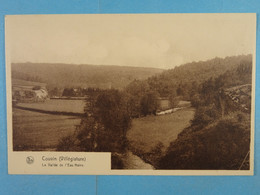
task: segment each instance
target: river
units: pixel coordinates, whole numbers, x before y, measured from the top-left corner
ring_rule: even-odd
[[[122,159],[124,166],[125,169],[138,169],[153,170],[154,168],[153,166],[145,162],[139,157],[136,155],[134,155],[131,151],[127,151],[125,155],[123,155]]]

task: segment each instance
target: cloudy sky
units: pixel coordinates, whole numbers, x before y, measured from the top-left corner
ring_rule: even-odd
[[[6,16],[6,53],[11,62],[32,62],[63,63],[105,65],[135,66],[148,67],[173,68],[174,66],[193,61],[207,60],[216,57],[221,57],[244,54],[249,54],[254,52],[256,27],[255,14],[152,14],[126,15],[128,14],[100,15],[95,14],[93,15],[42,15]]]

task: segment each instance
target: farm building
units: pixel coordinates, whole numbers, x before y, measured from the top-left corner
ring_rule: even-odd
[[[48,98],[48,94],[45,83],[34,82],[16,79],[12,79],[12,98],[13,102],[40,102],[44,101]]]

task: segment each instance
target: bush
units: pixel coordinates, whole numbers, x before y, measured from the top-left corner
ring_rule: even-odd
[[[166,155],[162,157],[158,165],[160,169],[200,169],[233,170],[238,170],[250,147],[250,121],[246,115],[238,112],[217,121],[202,129],[191,132],[182,136],[179,136],[177,140],[171,143],[167,151]],[[243,168],[249,170],[249,166]]]
[[[79,148],[78,148],[76,143],[77,141],[75,137],[73,136],[75,135],[71,135],[67,136],[63,138],[60,140],[56,150],[59,151],[79,151]]]
[[[112,153],[111,158],[111,169],[124,169],[124,164],[121,158],[118,154]]]
[[[203,127],[216,120],[221,116],[221,114],[214,104],[213,104],[209,106],[202,106],[197,108],[194,118],[192,121],[192,125]]]

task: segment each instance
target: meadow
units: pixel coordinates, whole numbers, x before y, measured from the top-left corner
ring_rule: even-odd
[[[163,144],[162,150],[165,151],[171,142],[174,141],[182,130],[190,125],[190,120],[193,119],[195,110],[194,108],[184,108],[173,113],[159,116],[152,116],[152,115],[145,117],[141,118],[133,119],[131,129],[127,132],[127,137],[133,150],[137,150],[143,153],[148,153],[156,147],[159,143]]]
[[[14,151],[48,151],[55,150],[58,143],[61,138],[65,136],[73,134],[75,130],[76,126],[80,124],[80,118],[76,117],[57,115],[44,114],[36,112],[27,111],[13,108],[13,143]]]

